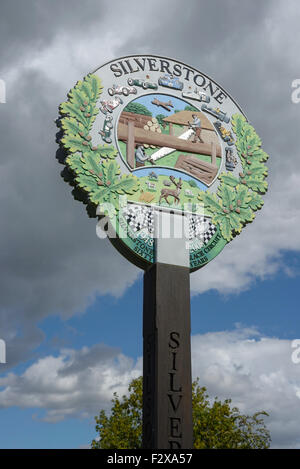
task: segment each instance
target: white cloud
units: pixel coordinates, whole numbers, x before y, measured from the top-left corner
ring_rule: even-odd
[[[0,407],[5,408],[17,405],[22,408],[37,408],[46,410],[46,415],[42,418],[48,422],[57,422],[68,417],[92,417],[99,413],[101,408],[108,409],[115,390],[122,395],[126,392],[129,382],[141,374],[141,361],[134,362],[131,358],[125,356],[117,350],[100,344],[90,348],[85,347],[78,351],[68,349],[62,350],[59,356],[48,356],[40,359],[26,369],[22,376],[10,373],[5,377],[0,379],[0,388],[5,387],[0,393]]]
[[[257,411],[266,410],[271,416],[264,418],[272,438],[272,447],[293,448],[300,448],[299,426],[300,412],[299,390],[300,386],[300,366],[293,363],[291,357],[292,352],[291,341],[262,336],[255,328],[243,328],[238,325],[235,330],[209,333],[192,336],[192,370],[194,379],[199,376],[201,386],[206,386],[211,399],[216,396],[221,400],[232,398],[232,406],[238,406],[241,412],[251,414]],[[94,417],[102,408],[109,409],[113,392],[117,392],[120,396],[126,393],[129,382],[142,374],[142,358],[135,361],[114,349],[100,344],[90,348],[85,347],[80,350],[62,350],[58,356],[49,356],[42,358],[27,368],[21,376],[11,373],[0,379],[0,407],[5,408],[13,406],[44,409],[46,412],[43,420],[54,423],[69,417]]]
[[[238,292],[249,287],[256,278],[263,280],[276,273],[280,268],[285,269],[288,274],[292,272],[282,259],[283,251],[300,251],[300,195],[299,191],[300,179],[300,172],[296,169],[286,172],[284,179],[278,173],[273,176],[270,192],[265,198],[265,205],[262,210],[257,212],[257,216],[253,223],[245,227],[240,235],[224,248],[220,255],[204,268],[191,276],[191,290],[195,294],[214,289],[222,293]]]
[[[293,363],[291,358],[292,352],[291,341],[261,336],[256,330],[238,328],[233,331],[218,332],[192,336],[192,364],[193,376],[199,376],[201,384],[206,386],[210,396],[217,396],[221,399],[232,398],[232,404],[237,406],[244,413],[252,414],[257,411],[266,410],[270,415],[264,419],[271,433],[272,447],[281,448],[300,448],[299,422],[300,416],[300,401],[297,393],[300,383],[299,367]]]

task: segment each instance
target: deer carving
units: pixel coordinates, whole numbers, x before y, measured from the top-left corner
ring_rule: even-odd
[[[168,197],[174,197],[174,200],[177,205],[180,201],[179,196],[182,186],[182,182],[181,177],[177,183],[175,179],[172,175],[169,177],[171,181],[176,187],[176,189],[163,188],[161,191],[159,202],[160,203],[162,199],[166,199],[165,200],[170,206],[170,203],[168,199]]]

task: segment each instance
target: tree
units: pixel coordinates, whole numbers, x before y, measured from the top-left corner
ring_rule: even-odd
[[[152,117],[152,113],[147,109],[147,107],[139,103],[131,102],[124,108],[124,111],[133,113],[140,114]]]
[[[185,106],[184,110],[198,112],[200,111],[195,107],[190,105],[186,105],[188,106]]]
[[[188,184],[192,187],[197,187],[197,182],[196,184],[195,180],[190,179],[189,181],[188,179]]]
[[[264,416],[269,416],[265,411],[258,412],[251,416],[240,414],[239,409],[235,407],[231,408],[231,400],[227,399],[223,402],[215,398],[213,402],[210,401],[205,387],[199,387],[199,380],[195,380],[192,385],[193,424],[194,436],[194,449],[265,449],[270,447],[270,434],[264,423]],[[98,439],[93,440],[91,445],[92,449],[138,449],[142,447],[142,376],[129,383],[129,396],[123,396],[121,401],[115,392],[112,401],[113,406],[108,417],[103,409],[95,418],[96,424],[96,430],[99,435]]]
[[[164,118],[167,117],[163,114],[159,114],[155,116],[157,117],[156,118],[158,122],[160,125],[161,126],[164,128],[166,127],[166,121],[165,123]]]

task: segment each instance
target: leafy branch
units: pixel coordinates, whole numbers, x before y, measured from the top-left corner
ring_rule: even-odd
[[[239,173],[239,179],[228,172],[223,172],[219,177],[221,183],[216,194],[212,194],[208,192],[200,192],[198,196],[199,200],[203,202],[205,208],[205,212],[212,217],[212,222],[218,225],[223,237],[229,242],[234,235],[240,233],[245,224],[252,221],[255,217],[255,211],[261,208],[264,202],[261,195],[267,191],[267,182],[264,180],[267,175],[267,168],[264,164],[268,156],[260,147],[262,142],[253,128],[241,114],[235,114],[232,118],[232,128],[236,135],[236,147],[242,162],[243,172]]]
[[[112,203],[118,210],[118,194],[131,194],[138,189],[139,184],[137,178],[132,175],[125,175],[120,178],[120,168],[115,159],[117,155],[117,151],[113,145],[106,144],[94,146],[90,132],[99,110],[96,105],[103,88],[100,79],[95,75],[90,74],[76,84],[74,88],[68,93],[68,100],[60,105],[61,123],[61,127],[63,131],[63,136],[60,141],[64,148],[69,152],[65,162],[74,173],[77,186],[87,192],[91,202],[97,205],[106,202]]]

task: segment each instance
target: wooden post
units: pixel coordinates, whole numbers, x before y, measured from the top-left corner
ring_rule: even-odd
[[[127,161],[130,167],[133,168],[135,167],[135,146],[134,125],[134,121],[130,119],[128,121],[128,133],[127,142],[126,153]]]
[[[169,126],[169,135],[174,135],[174,132],[173,125],[170,121]]]
[[[190,324],[190,291],[189,268],[161,263],[154,263],[144,275],[143,337],[144,341],[143,370],[143,448],[158,449],[178,448],[189,449],[193,447],[191,371]]]

